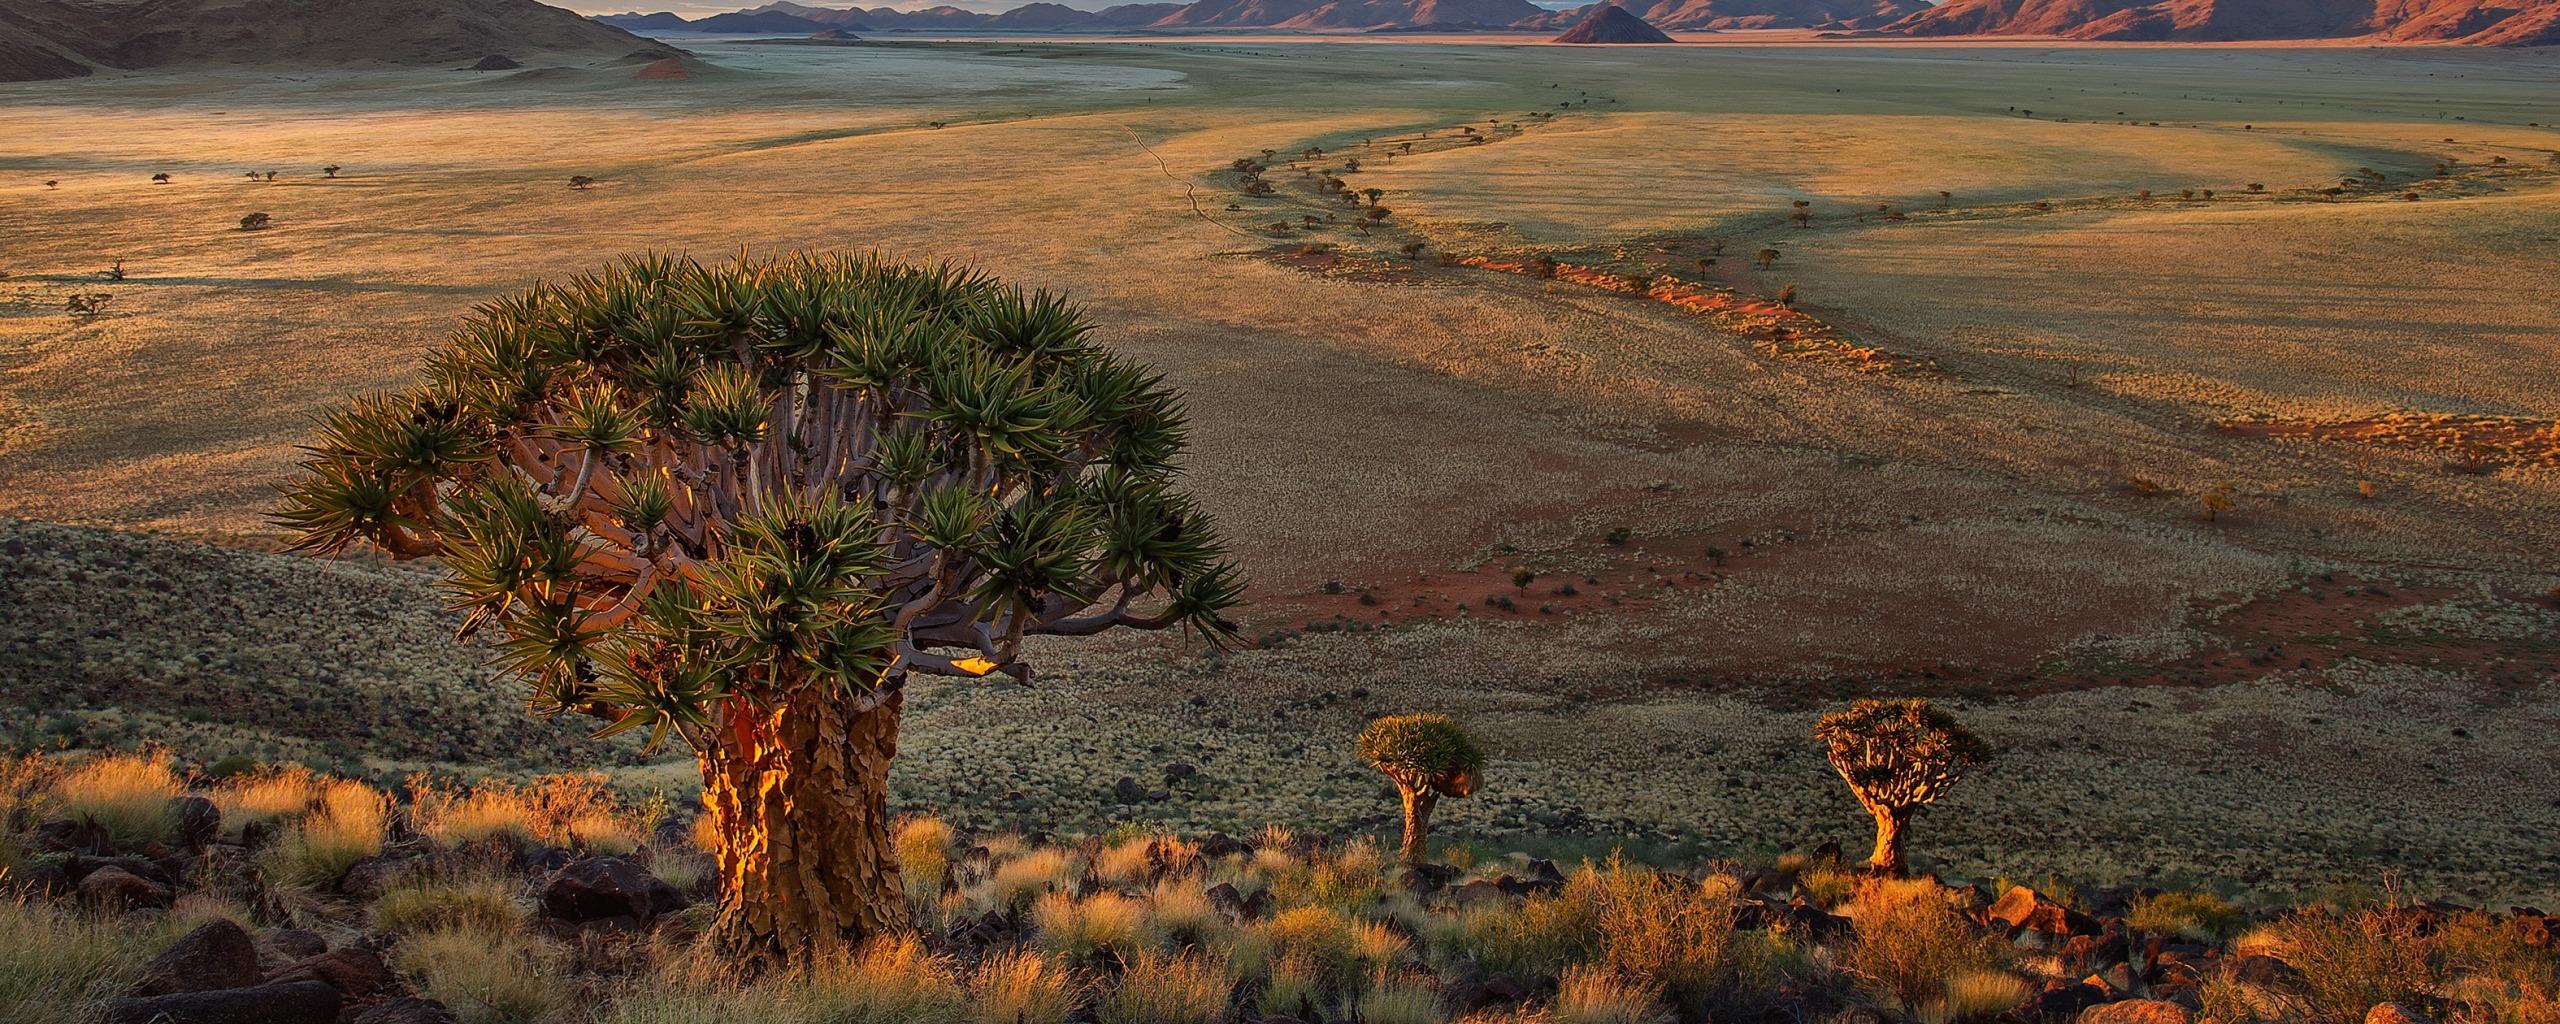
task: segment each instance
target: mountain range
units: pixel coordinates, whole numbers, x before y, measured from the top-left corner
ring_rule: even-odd
[[[1758,29],[1809,29],[1911,37],[2018,36],[2110,41],[2258,41],[2349,38],[2376,43],[2560,46],[2560,0],[1952,0],[1933,6],[1923,0],[1623,0],[1615,5],[1658,29],[1682,32]],[[989,15],[946,6],[917,11],[821,8],[779,0],[761,7],[689,21],[670,13],[605,15],[600,20],[640,32],[676,30],[743,33],[955,31],[1148,31],[1257,28],[1325,32],[1448,31],[1554,32],[1582,24],[1601,4],[1552,11],[1523,0],[1196,0],[1190,3],[1138,3],[1087,12],[1044,1]]]
[[[466,64],[493,55],[521,58],[539,55],[596,58],[622,57],[640,51],[665,52],[667,47],[535,0],[6,0],[0,3],[0,82],[85,77],[103,70],[141,70],[206,65]]]

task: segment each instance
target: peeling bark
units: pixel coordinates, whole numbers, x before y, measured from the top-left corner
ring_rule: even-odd
[[[707,806],[719,829],[722,888],[719,916],[709,935],[723,951],[752,958],[797,959],[808,953],[843,949],[908,924],[886,805],[887,773],[896,750],[902,696],[893,690],[871,711],[857,712],[840,699],[799,699],[768,710],[733,701],[710,747],[700,756]]]

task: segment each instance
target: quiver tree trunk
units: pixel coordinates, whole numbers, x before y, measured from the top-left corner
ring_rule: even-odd
[[[1887,877],[1900,878],[1908,875],[1904,852],[1906,828],[1915,808],[1867,802],[1867,808],[1876,821],[1877,834],[1874,849],[1866,865],[1871,872]]]
[[[893,689],[865,712],[840,699],[795,700],[766,711],[733,701],[701,761],[707,808],[717,824],[722,892],[712,938],[723,951],[751,957],[795,958],[806,952],[843,948],[909,924],[887,814],[887,774],[896,750],[901,698]]]
[[[1429,787],[1404,784],[1399,781],[1404,813],[1404,831],[1398,859],[1401,864],[1420,864],[1427,860],[1427,837],[1430,818],[1440,796]]]

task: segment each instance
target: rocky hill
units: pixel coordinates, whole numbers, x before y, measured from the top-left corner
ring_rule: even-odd
[[[1576,25],[1553,40],[1558,43],[1583,44],[1653,44],[1674,42],[1672,38],[1640,18],[1613,4],[1602,4]]]
[[[0,6],[0,80],[17,81],[87,76],[101,70],[140,70],[206,65],[466,65],[493,54],[514,57],[616,58],[659,46],[621,30],[533,0],[12,0]]]
[[[1618,5],[1648,24],[1664,30],[1696,32],[1747,29],[1874,29],[1930,9],[1923,0],[1629,0]],[[1597,4],[1545,14],[1541,25],[1561,29],[1581,23]]]
[[[2206,42],[2305,39],[2355,39],[2378,43],[2532,46],[2560,45],[2560,0],[2168,0],[2151,4],[2133,0],[1950,0],[1883,27],[1886,33],[1919,36],[2042,36],[2088,40]]]

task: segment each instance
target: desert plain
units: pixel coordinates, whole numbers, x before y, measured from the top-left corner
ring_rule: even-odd
[[[1978,727],[2002,755],[1922,820],[1916,849],[1951,878],[2143,879],[2284,893],[2353,880],[2483,901],[2560,899],[2560,433],[2560,52],[2525,50],[1787,43],[1621,47],[1244,38],[835,44],[689,40],[690,59],[510,71],[200,71],[0,87],[0,517],[14,553],[0,661],[6,731],[410,767],[609,768],[629,787],[684,785],[689,763],[523,719],[416,567],[280,555],[263,515],[326,403],[402,384],[471,305],[629,253],[854,248],[962,262],[1082,301],[1109,345],[1151,364],[1189,396],[1188,487],[1215,513],[1253,584],[1243,647],[1211,652],[1169,636],[1049,642],[1036,686],[938,682],[913,697],[895,778],[902,803],[978,825],[1384,828],[1395,808],[1349,746],[1369,713],[1442,710],[1478,726],[1495,754],[1486,792],[1441,809],[1457,832],[1706,857],[1859,841],[1866,823],[1806,736],[1813,714],[1856,695],[1928,694]],[[1370,230],[1320,185],[1332,176],[1391,212]],[[97,315],[67,314],[70,294],[111,295]]]

